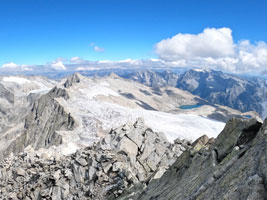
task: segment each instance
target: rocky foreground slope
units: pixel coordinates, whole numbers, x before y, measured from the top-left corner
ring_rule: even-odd
[[[150,200],[154,199],[161,200],[171,199],[180,200],[189,200],[193,199],[202,200],[234,199],[247,200],[263,200],[267,198],[267,184],[266,180],[267,174],[267,120],[262,124],[253,119],[249,120],[233,119],[227,123],[225,128],[213,143],[204,135],[193,144],[191,149],[183,153],[163,176],[159,179],[151,182],[148,186],[146,190],[142,191],[133,191],[129,194],[125,194],[125,198],[120,199]]]
[[[258,200],[264,200],[267,196],[266,184],[267,168],[267,118],[263,124],[253,119],[248,120],[242,119],[232,119],[227,124],[225,128],[216,139],[203,136],[198,139],[192,144],[188,142],[177,140],[172,144],[167,141],[163,134],[154,132],[145,126],[143,121],[139,120],[133,125],[127,124],[110,132],[108,136],[92,146],[78,151],[70,156],[52,157],[44,153],[40,154],[34,151],[14,156],[4,160],[0,165],[0,193],[1,199],[52,199],[56,200],[67,199],[89,199],[102,200],[107,199],[112,200],[117,199],[124,200],[128,199],[135,200],[163,200],[167,199],[188,200],[194,199],[203,200],[227,199]]]
[[[22,153],[18,156],[6,159],[0,165],[0,195],[1,199],[51,199],[55,200],[66,199],[117,199],[125,189],[134,187],[143,188],[153,179],[159,178],[169,167],[181,153],[187,149],[191,144],[186,141],[177,140],[174,144],[168,142],[163,133],[157,133],[153,131],[145,126],[143,120],[139,119],[135,124],[127,124],[110,132],[108,136],[92,146],[78,151],[70,156],[56,157],[50,157],[46,153],[40,154],[34,151],[26,153]]]

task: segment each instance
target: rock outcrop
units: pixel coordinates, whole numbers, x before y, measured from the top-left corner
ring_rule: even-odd
[[[47,79],[43,77],[38,77],[30,76],[32,77],[16,76],[0,76],[0,136],[6,132],[9,128],[17,124],[22,122],[23,118],[28,114],[33,104],[40,96],[40,95],[45,93],[53,87],[56,82],[52,80]]]
[[[35,149],[43,148],[47,148],[53,145],[59,145],[62,141],[62,137],[55,131],[66,130],[72,130],[75,124],[74,120],[69,113],[67,113],[64,109],[56,100],[56,98],[62,98],[67,99],[68,95],[65,89],[55,87],[48,93],[44,95],[39,99],[35,102],[30,112],[26,117],[24,124],[24,130],[2,153],[1,151],[0,160],[6,157],[12,153],[18,153],[23,151],[26,146],[31,145]]]
[[[3,161],[0,165],[0,195],[1,199],[76,199],[117,199],[123,192],[127,188],[137,188],[144,189],[149,182],[156,178],[159,178],[175,161],[178,156],[190,146],[190,142],[177,140],[174,144],[169,144],[163,134],[154,132],[145,126],[143,120],[139,119],[135,124],[127,124],[110,132],[110,134],[99,142],[90,147],[80,150],[70,156],[56,157],[58,156],[50,157],[45,153],[36,153],[36,151],[28,153],[22,153],[18,156],[11,157]]]
[[[131,199],[145,200],[149,199],[166,200],[164,199],[187,200],[195,199],[200,200],[239,199],[246,200],[263,200],[267,198],[267,183],[266,183],[267,169],[267,118],[263,125],[255,120],[232,119],[227,124],[225,128],[216,140],[211,140],[206,137],[202,137],[192,144],[192,148],[182,154],[166,173],[160,179],[153,181],[148,185],[147,189],[141,192],[135,191],[131,194]]]
[[[72,86],[73,84],[78,83],[81,81],[79,76],[81,75],[78,73],[73,74],[72,76],[68,77],[64,84],[63,84],[65,88],[68,88]]]

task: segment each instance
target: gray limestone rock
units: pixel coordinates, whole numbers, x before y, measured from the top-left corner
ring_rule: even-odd
[[[181,154],[180,148],[182,144],[186,146],[186,142],[179,144],[170,144],[165,138],[154,132],[146,127],[140,118],[135,124],[128,124],[111,131],[108,136],[92,146],[82,149],[71,155],[57,158],[51,158],[34,152],[25,153],[21,153],[17,156],[10,157],[4,160],[0,164],[0,195],[1,199],[15,198],[22,199],[54,199],[58,200],[81,199],[116,199],[137,188],[140,190],[145,188],[147,183],[151,182],[155,178],[159,178],[170,166],[175,160],[171,162],[162,162],[162,161],[177,157]],[[110,149],[103,148],[103,144],[110,146]],[[133,193],[139,195],[139,191]],[[176,148],[178,151],[171,151]],[[150,147],[155,143],[155,146]]]
[[[267,120],[262,124],[253,119],[248,120],[240,119],[232,119],[227,124],[225,128],[215,140],[211,140],[207,136],[203,136],[193,143],[191,148],[184,152],[168,170],[159,179],[151,181],[146,189],[138,190],[134,191],[131,195],[127,194],[118,199],[124,199],[128,197],[134,200],[145,200],[149,199],[162,200],[168,199],[179,200],[218,200],[222,199],[263,200],[267,198],[266,182],[265,179],[267,175],[267,161],[266,157],[267,153]],[[180,141],[176,141],[178,144]]]
[[[137,146],[133,141],[126,137],[123,137],[120,142],[118,146],[120,152],[124,152],[125,153],[129,156],[136,156],[138,151],[138,147]]]
[[[0,156],[0,160],[5,157],[11,153],[18,153],[23,151],[26,146],[31,145],[35,149],[45,148],[62,143],[62,137],[55,131],[64,130],[71,130],[74,128],[75,122],[71,115],[64,110],[64,108],[54,99],[60,97],[64,98],[68,98],[68,95],[65,89],[57,88],[55,87],[48,93],[42,96],[39,100],[35,102],[32,109],[25,119],[24,128],[24,132],[12,143],[5,149],[1,152]]]

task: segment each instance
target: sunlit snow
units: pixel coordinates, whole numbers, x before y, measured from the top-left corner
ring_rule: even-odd
[[[31,82],[25,78],[19,77],[12,76],[8,77],[4,77],[3,80],[3,81],[8,82],[13,82],[18,84],[22,84],[29,83]]]

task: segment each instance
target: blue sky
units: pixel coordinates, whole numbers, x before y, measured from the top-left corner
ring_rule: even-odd
[[[173,36],[179,33],[199,34],[206,28],[212,27],[216,28],[227,27],[232,30],[233,39],[235,43],[242,39],[247,39],[252,42],[263,41],[267,42],[267,1],[245,0],[241,1],[237,0],[223,0],[219,1],[209,0],[115,0],[34,0],[8,0],[0,2],[0,65],[10,62],[18,64],[45,64],[60,57],[69,59],[72,57],[77,56],[87,60],[120,60],[128,58],[137,59],[158,58],[154,51],[154,46],[162,40]],[[93,50],[96,46],[104,52],[97,52]]]

